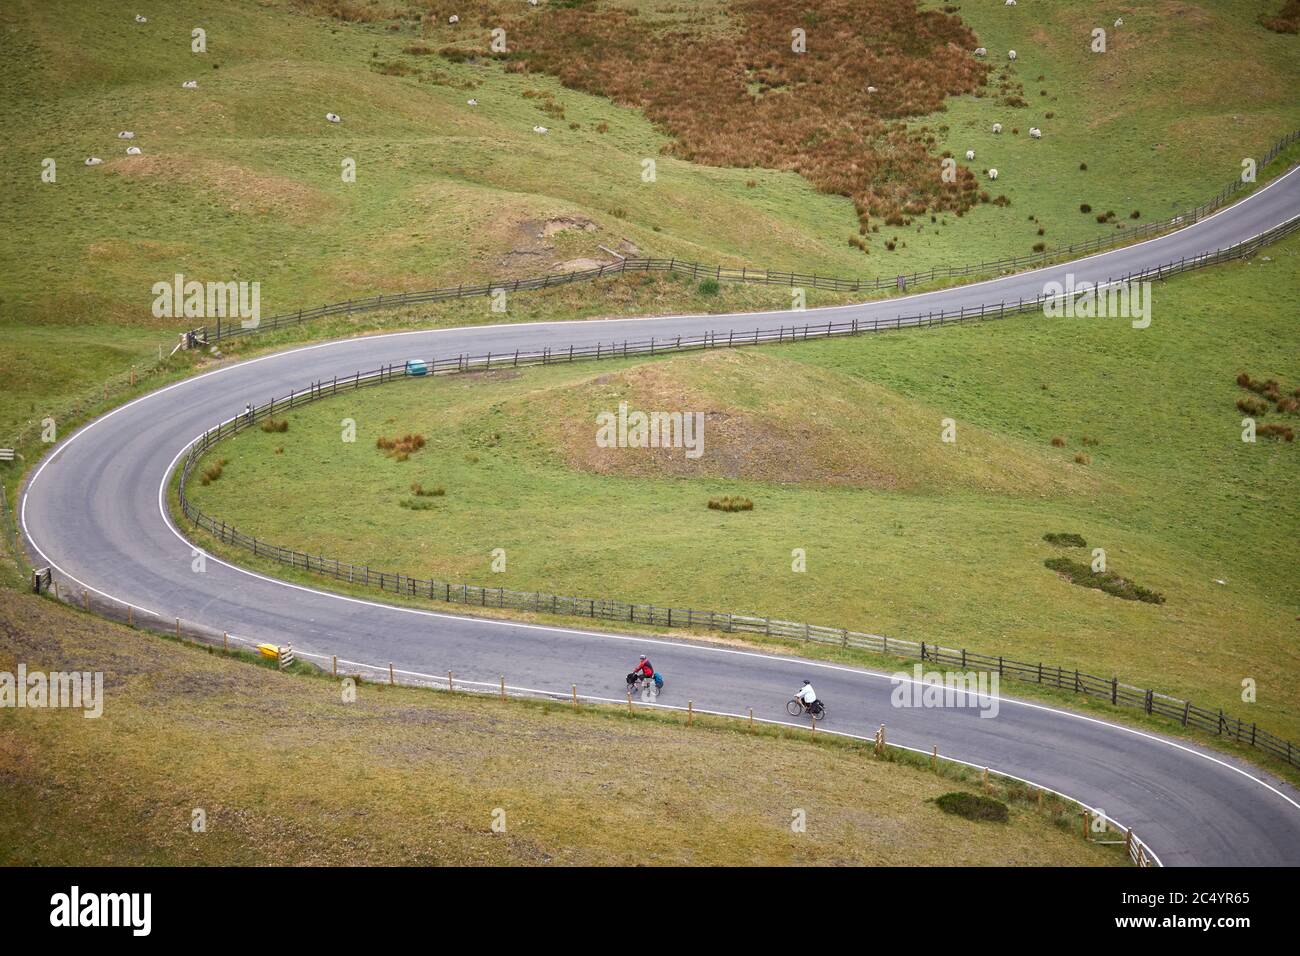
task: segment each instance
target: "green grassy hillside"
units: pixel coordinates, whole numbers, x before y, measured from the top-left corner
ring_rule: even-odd
[[[400,3],[197,2],[181,12],[159,1],[138,5],[149,23],[136,24],[131,10],[82,0],[57,5],[22,0],[0,9],[0,74],[5,86],[0,192],[8,226],[0,236],[0,436],[56,411],[109,376],[149,362],[190,321],[152,316],[152,284],[173,277],[260,282],[263,313],[364,295],[560,269],[610,256],[600,249],[839,274],[880,275],[1029,251],[1037,240],[1053,245],[1118,231],[1077,212],[1079,202],[1153,219],[1203,198],[1236,174],[1239,162],[1297,124],[1295,40],[1258,25],[1259,2],[1132,4],[1105,60],[1086,58],[1075,39],[1084,25],[1111,12],[1104,4],[971,5],[959,12],[994,57],[1012,43],[1020,49],[1016,75],[1032,107],[1012,110],[990,94],[949,98],[946,111],[918,120],[959,156],[976,147],[975,172],[996,163],[1010,207],[981,204],[963,217],[868,235],[870,255],[848,245],[858,225],[851,200],[820,192],[792,171],[695,166],[664,154],[671,140],[637,112],[491,60],[451,61],[430,50],[474,46],[468,2],[461,31]],[[515,297],[511,318],[570,318],[605,309],[626,314],[722,307],[687,284],[649,292],[634,284],[550,297]],[[442,307],[401,319],[405,324],[482,322],[491,315],[480,302]],[[773,308],[790,303],[782,290],[735,290],[725,307]],[[190,29],[206,29],[207,53],[190,52]],[[127,157],[121,130],[135,131],[142,156]],[[657,182],[642,182],[642,160],[657,159]],[[46,158],[57,161],[56,182],[40,181]],[[356,182],[343,182],[341,162],[356,160]],[[343,10],[352,20],[313,15],[316,7]],[[653,19],[664,3],[632,3]],[[1026,139],[1031,122],[1045,128],[1041,142]],[[995,141],[987,131],[995,119],[1009,130]]]

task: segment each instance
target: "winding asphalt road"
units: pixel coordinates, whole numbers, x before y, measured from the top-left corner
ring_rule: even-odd
[[[1256,769],[1199,747],[1042,705],[1003,698],[998,716],[984,719],[976,708],[893,708],[886,674],[705,644],[514,623],[384,605],[276,581],[208,557],[205,573],[191,571],[192,547],[171,524],[163,497],[170,470],[190,441],[222,419],[320,379],[430,355],[478,354],[760,328],[858,318],[865,321],[1035,297],[1049,280],[1101,281],[1232,245],[1300,216],[1300,170],[1294,170],[1237,204],[1173,234],[1059,266],[888,301],[799,312],[516,324],[379,335],[296,348],[216,369],[158,390],[104,415],[63,440],[32,474],[21,497],[20,519],[35,561],[51,565],[63,580],[148,611],[208,625],[246,638],[292,644],[301,651],[365,662],[394,662],[399,669],[492,682],[502,673],[510,683],[563,692],[574,684],[592,695],[620,696],[621,678],[638,652],[646,649],[669,679],[660,703],[727,712],[785,721],[784,704],[804,676],[812,679],[832,711],[824,729],[866,735],[886,722],[891,742],[989,767],[1066,793],[1136,831],[1165,864],[1300,865],[1300,792]]]

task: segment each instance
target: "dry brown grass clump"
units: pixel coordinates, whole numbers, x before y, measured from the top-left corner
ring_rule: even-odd
[[[728,30],[709,32],[656,26],[634,12],[594,5],[555,7],[521,17],[507,6],[498,8],[509,23],[511,62],[557,76],[566,85],[637,108],[676,137],[669,153],[707,165],[795,170],[824,192],[851,197],[864,225],[870,217],[905,216],[904,223],[930,209],[962,211],[975,204],[976,178],[961,166],[955,183],[942,182],[933,134],[908,130],[904,120],[942,110],[946,96],[974,92],[985,84],[991,67],[973,58],[976,36],[955,15],[917,9],[916,0],[884,0],[865,6],[855,0],[805,0],[794,9],[760,0],[741,0],[728,8]],[[806,53],[791,51],[791,29],[807,31]],[[999,92],[1014,96],[1016,87],[1006,74]]]
[[[751,499],[739,496],[725,496],[709,499],[708,508],[712,510],[718,510],[726,512],[751,511],[754,507]]]
[[[223,458],[204,468],[200,474],[200,485],[207,486],[213,482],[220,479],[223,473],[224,466],[228,464],[228,460]]]
[[[406,461],[410,455],[424,447],[426,440],[422,434],[408,434],[404,436],[393,438],[381,436],[376,440],[376,447],[382,451],[386,456],[398,461]]]
[[[1259,23],[1271,31],[1287,34],[1295,34],[1300,33],[1300,0],[1288,0],[1277,14],[1270,16],[1262,14],[1259,18]]]

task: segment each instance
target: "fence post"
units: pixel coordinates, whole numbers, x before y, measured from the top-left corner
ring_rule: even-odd
[[[390,686],[395,685],[395,676],[393,664],[392,662],[389,663],[390,681]]]
[[[572,705],[576,711],[578,704],[578,700],[576,688],[576,683],[572,687]]]
[[[448,687],[449,691],[454,692],[454,688],[453,675],[450,669],[447,674],[448,682]]]
[[[506,688],[505,684],[504,675],[500,675],[500,696],[503,701],[506,699]]]
[[[693,700],[688,700],[687,717],[687,726],[691,726],[693,722]]]
[[[931,766],[932,771],[936,773],[938,772],[938,749],[936,744],[932,749]]]
[[[748,709],[748,728],[751,732],[754,728],[753,713],[753,709],[752,707]],[[1288,747],[1290,746],[1288,742]]]

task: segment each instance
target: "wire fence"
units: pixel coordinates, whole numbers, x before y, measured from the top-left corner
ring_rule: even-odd
[[[568,690],[550,690],[508,683],[502,674],[496,682],[470,680],[450,672],[440,675],[398,668],[391,662],[380,664],[293,650],[282,646],[276,656],[276,667],[283,671],[286,656],[306,662],[309,666],[338,678],[352,678],[360,682],[474,694],[482,697],[494,695],[504,700],[511,698],[603,705],[626,705],[632,715],[634,706],[648,712],[654,710],[686,713],[688,727],[697,715],[778,726],[790,726],[788,722],[755,716],[752,708],[745,714],[697,708],[691,700],[684,707],[626,693],[622,697],[580,692],[576,684]],[[144,609],[83,587],[60,586],[45,567],[42,590],[56,600],[128,626],[196,643],[210,649],[259,655],[267,643]],[[940,762],[982,772],[986,789],[990,775],[1001,779],[1009,791],[1020,785],[1038,794],[1051,796],[1078,807],[1083,816],[1083,836],[1098,843],[1122,843],[1131,861],[1140,867],[1163,866],[1157,855],[1130,829],[1110,818],[1103,810],[1091,806],[1074,797],[995,769],[939,753],[938,746],[929,751],[885,741],[883,725],[874,737],[837,730],[818,729],[814,722],[807,726],[812,733],[828,733],[858,741],[875,741],[875,753],[882,757],[889,747],[928,757],[936,771]],[[1109,832],[1121,836],[1119,840],[1103,839]]]
[[[891,276],[845,278],[745,267],[733,268],[669,258],[630,258],[588,269],[521,279],[508,279],[423,291],[381,295],[303,309],[270,317],[248,326],[239,322],[200,327],[187,333],[187,341],[191,344],[212,343],[247,334],[274,331],[323,317],[407,307],[457,299],[550,288],[630,273],[670,272],[699,279],[820,289],[838,292],[874,292],[890,289],[902,290],[937,280],[1015,271],[1118,246],[1190,225],[1225,206],[1238,193],[1249,185],[1237,176],[1211,199],[1177,216],[1051,250],[957,266],[947,266]],[[1257,163],[1257,168],[1266,167],[1284,150],[1300,139],[1300,129],[1277,140]]]
[[[332,396],[367,387],[437,375],[760,344],[799,341],[893,329],[997,318],[1034,310],[1062,297],[1041,295],[1033,299],[947,312],[922,313],[883,321],[856,320],[727,334],[710,332],[699,336],[641,340],[476,356],[467,354],[405,363],[319,381],[232,418],[205,432],[188,447],[181,470],[178,499],[186,519],[224,542],[295,569],[387,593],[463,605],[580,617],[644,626],[694,628],[729,634],[753,634],[832,645],[962,668],[997,672],[1001,677],[1030,682],[1106,700],[1113,705],[1133,708],[1263,750],[1293,766],[1300,766],[1300,747],[1243,720],[1151,689],[1071,668],[832,627],[755,615],[630,602],[608,598],[588,598],[450,582],[355,564],[261,540],[201,511],[186,495],[188,481],[201,456],[218,442],[275,415]],[[1162,277],[1245,256],[1300,227],[1299,217],[1247,242],[1107,281],[1112,284],[1148,277]]]

